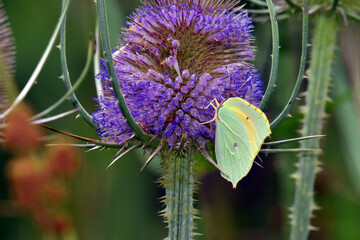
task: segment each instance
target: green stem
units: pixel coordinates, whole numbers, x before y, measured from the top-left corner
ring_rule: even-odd
[[[336,20],[325,15],[318,15],[315,20],[315,25],[309,72],[309,83],[307,93],[306,91],[305,105],[303,109],[304,117],[302,130],[301,132],[303,136],[321,134],[323,124],[325,115],[325,105],[328,98],[328,90],[330,82],[332,65],[336,43],[337,25]],[[314,191],[314,185],[316,173],[320,170],[318,158],[318,154],[311,152],[299,153],[299,160],[298,169],[296,173],[292,175],[296,179],[294,203],[291,216],[291,225],[290,240],[306,240],[310,231],[316,228],[310,225],[310,219],[312,215],[312,211],[317,209],[313,199]],[[313,139],[301,142],[300,148],[320,148],[320,139]]]
[[[339,3],[339,1],[337,0],[333,0],[333,2],[332,6],[330,10],[330,13],[333,15],[336,11],[337,7]]]
[[[32,120],[40,118],[44,116],[49,113],[55,109],[65,101],[83,82],[88,72],[93,53],[93,44],[92,39],[90,39],[89,44],[88,50],[87,59],[85,66],[80,76],[73,86],[71,88],[71,84],[67,85],[68,89],[68,90],[59,100],[49,107],[43,111],[37,114],[32,117]]]
[[[193,169],[194,163],[193,159],[189,161],[187,156],[177,151],[173,151],[169,156],[163,157],[162,164],[164,168],[163,176],[161,182],[166,190],[166,195],[164,200],[166,207],[163,211],[163,215],[168,225],[169,232],[168,233],[168,240],[189,240],[193,239],[194,220],[193,222],[195,212],[193,205],[194,177]]]
[[[299,69],[296,84],[293,91],[291,96],[286,105],[282,111],[274,121],[270,123],[271,130],[275,129],[288,115],[295,102],[295,101],[300,89],[300,87],[304,78],[304,75],[307,57],[308,41],[308,0],[303,0],[303,10],[302,31],[302,50]]]
[[[271,59],[272,57],[271,69],[269,81],[264,95],[260,105],[259,108],[263,111],[264,111],[273,92],[276,85],[278,68],[279,58],[279,32],[278,28],[277,17],[274,6],[272,0],[266,0],[268,6],[271,24],[272,32],[272,40],[273,38],[272,47],[272,54]]]
[[[61,14],[53,33],[45,50],[42,56],[35,69],[30,78],[22,90],[17,96],[13,103],[12,104],[7,110],[0,114],[0,119],[4,118],[23,100],[26,96],[32,87],[35,83],[37,78],[41,71],[54,45],[60,29],[60,27],[65,18],[65,16],[67,12],[70,0],[66,0],[66,1],[63,6]]]
[[[145,133],[141,127],[137,124],[130,111],[127,105],[124,97],[121,91],[121,88],[117,76],[114,65],[110,44],[108,30],[107,13],[105,4],[103,0],[97,0],[97,11],[99,20],[100,34],[101,44],[104,51],[105,61],[106,67],[109,73],[110,78],[114,94],[117,100],[122,114],[126,120],[127,123],[133,132],[139,139],[145,143],[148,143],[151,139],[151,137]]]
[[[61,25],[60,36],[60,46],[59,44],[60,52],[60,58],[62,70],[62,75],[64,82],[65,86],[69,92],[73,88],[71,82],[67,64],[66,51],[66,16],[65,14],[64,20]],[[78,100],[74,92],[73,91],[70,95],[70,100],[74,107],[75,108],[79,110],[79,115],[92,127],[96,129],[97,125],[93,122],[92,118],[89,113],[85,110],[81,103]],[[65,8],[66,4],[65,0],[63,0],[63,8]]]
[[[100,51],[101,48],[100,43],[99,22],[98,17],[96,20],[95,35],[95,44],[94,63],[93,62],[94,69],[94,73],[97,74],[100,72],[100,58],[101,60]],[[96,78],[95,76],[95,85],[98,99],[100,99],[101,96],[104,96],[104,92],[100,77]]]

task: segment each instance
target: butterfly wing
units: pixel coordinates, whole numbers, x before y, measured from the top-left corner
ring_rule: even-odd
[[[264,113],[260,110],[246,101],[240,98],[229,98],[218,110],[218,117],[216,120],[216,141],[215,150],[218,163],[220,167],[228,176],[222,176],[233,183],[235,189],[237,182],[247,175],[253,163],[254,159],[258,153],[265,138],[270,135],[271,132],[268,121]]]
[[[258,153],[266,137],[268,137],[271,133],[270,126],[267,118],[265,114],[259,109],[245,100],[241,98],[229,98],[224,104],[224,106],[228,107],[236,113],[240,117],[242,121],[245,125],[247,130],[250,137],[251,152],[254,158]]]
[[[242,122],[239,116],[236,115],[231,109],[226,107],[222,107],[219,111],[219,120],[216,120],[215,150],[216,156],[217,161],[219,166],[227,175],[221,174],[224,178],[233,183],[234,189],[238,181],[245,176],[251,167],[252,163],[249,161],[244,161],[244,159],[249,159],[250,139],[245,126]]]

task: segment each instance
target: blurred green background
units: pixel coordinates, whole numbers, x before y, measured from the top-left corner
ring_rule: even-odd
[[[142,152],[134,152],[121,159],[111,169],[106,169],[116,151],[104,149],[83,153],[83,170],[70,186],[71,192],[70,210],[81,240],[120,240],[164,239],[167,231],[159,213],[163,206],[159,199],[165,194],[157,182],[159,176],[156,170],[149,168],[142,174],[138,174],[144,158]],[[232,189],[231,184],[222,179],[219,173],[210,167],[210,171],[199,170],[196,208],[200,210],[198,228],[201,235],[196,239],[227,240],[288,239],[288,208],[292,205],[294,182],[289,176],[295,171],[296,154],[279,154],[277,155],[260,155],[264,162],[262,168],[255,165],[247,177],[240,182],[236,190]],[[358,75],[352,75],[349,69],[356,61],[344,49],[339,47],[334,66],[334,82],[331,92],[333,101],[328,103],[327,110],[329,114],[324,130],[327,136],[321,140],[324,152],[321,156],[323,170],[317,176],[315,200],[322,210],[317,211],[312,223],[321,230],[310,233],[310,238],[319,240],[360,239],[360,192],[358,174],[353,164],[360,159],[359,149],[357,140],[360,136],[358,120],[359,112],[356,101],[356,90],[360,80]],[[21,90],[31,74],[48,42],[60,14],[61,0],[3,0],[4,7],[9,18],[16,42],[16,78]],[[295,16],[280,23],[280,43],[281,47],[278,86],[269,106],[267,113],[271,121],[281,111],[291,93],[297,74],[301,49],[301,18]],[[69,70],[73,81],[79,76],[85,63],[89,33],[94,32],[95,16],[95,5],[93,1],[73,0],[70,6],[67,23],[67,50]],[[10,156],[0,149],[0,240],[40,240],[40,232],[26,215],[11,207],[8,185],[6,181],[4,168]],[[53,49],[51,55],[32,90],[26,100],[38,111],[43,110],[65,93],[65,87],[59,77],[61,73],[58,49]],[[269,76],[271,45],[271,32],[269,23],[256,23],[254,33],[258,50],[255,64],[264,80]],[[140,4],[138,0],[108,0],[111,39],[114,49],[120,36],[119,31],[123,26],[127,16]],[[97,138],[96,132],[83,121],[71,115],[48,125],[61,130],[88,137]],[[298,136],[297,131],[301,125],[301,115],[297,110],[303,101],[298,101],[292,112],[293,118],[286,119],[273,133],[271,139],[276,140]],[[91,70],[77,94],[80,101],[90,113],[95,109],[95,102],[91,99],[96,95],[93,78],[94,74]],[[72,108],[69,101],[53,113],[59,113]],[[346,34],[341,30],[342,37],[354,38],[360,31],[352,31]],[[358,43],[351,46],[360,56]],[[358,29],[360,25],[351,25],[352,30]],[[342,57],[350,59],[343,64]],[[297,143],[287,147],[298,147]]]

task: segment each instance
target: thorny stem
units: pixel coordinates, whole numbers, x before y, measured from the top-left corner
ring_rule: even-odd
[[[195,209],[193,207],[194,176],[193,168],[194,164],[194,159],[188,160],[188,156],[178,151],[173,151],[170,155],[163,157],[162,165],[164,169],[163,176],[160,182],[164,186],[166,193],[164,200],[166,207],[163,211],[163,215],[168,225],[169,232],[168,233],[168,240],[193,240],[194,220]]]
[[[304,114],[303,126],[301,132],[303,136],[321,134],[323,124],[325,115],[325,105],[328,98],[327,94],[331,77],[331,70],[336,43],[337,25],[335,19],[324,15],[318,15],[315,21],[315,26],[309,73],[309,83],[307,93],[306,91],[305,105],[302,110]],[[306,240],[310,230],[315,230],[316,228],[310,225],[310,220],[313,210],[317,209],[314,199],[314,185],[316,173],[320,170],[318,158],[318,154],[311,152],[299,153],[299,166],[297,172],[291,176],[296,179],[294,204],[292,209],[293,213],[290,215],[291,219],[291,225],[290,240]],[[310,140],[301,142],[300,148],[320,148],[320,139],[312,139]]]
[[[55,109],[65,101],[77,88],[81,85],[85,78],[88,72],[93,53],[93,44],[90,38],[88,50],[87,59],[85,66],[80,76],[73,86],[68,89],[68,90],[59,100],[49,107],[43,111],[33,116],[32,119],[37,119],[49,113]]]
[[[60,58],[62,69],[62,75],[64,82],[65,85],[69,92],[73,88],[71,83],[67,64],[66,55],[66,16],[65,14],[65,18],[61,25],[60,38],[60,46],[59,44],[60,52]],[[96,128],[97,128],[97,126],[92,119],[90,115],[84,108],[78,100],[74,92],[73,91],[70,95],[70,100],[74,107],[79,110],[79,114],[91,127]],[[64,0],[63,1],[63,8],[66,6]]]

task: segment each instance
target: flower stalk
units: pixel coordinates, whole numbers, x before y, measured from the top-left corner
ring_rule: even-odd
[[[182,239],[187,240],[193,239],[194,233],[193,234],[194,226],[194,215],[196,212],[193,206],[194,178],[194,159],[189,160],[187,155],[179,151],[175,151],[167,156],[163,156],[162,165],[164,170],[162,179],[160,181],[166,191],[166,195],[164,201],[166,207],[163,211],[163,215],[168,225],[168,240]]]
[[[336,43],[337,25],[335,18],[329,17],[325,15],[319,15],[316,17],[311,56],[311,64],[309,70],[309,84],[305,99],[305,106],[301,109],[304,115],[302,131],[301,129],[302,136],[321,134],[325,116],[325,105],[328,99],[328,92],[331,76],[331,68],[333,60]],[[320,163],[318,159],[318,153],[314,152],[303,152],[299,154],[299,160],[297,172],[292,175],[296,181],[295,188],[295,194],[294,203],[291,216],[291,225],[290,240],[306,240],[310,230],[316,230],[316,228],[309,223],[312,216],[312,212],[318,208],[314,201],[314,186],[316,173],[320,171]],[[311,148],[318,149],[320,146],[320,139],[310,139],[310,140],[301,142],[301,148]]]

